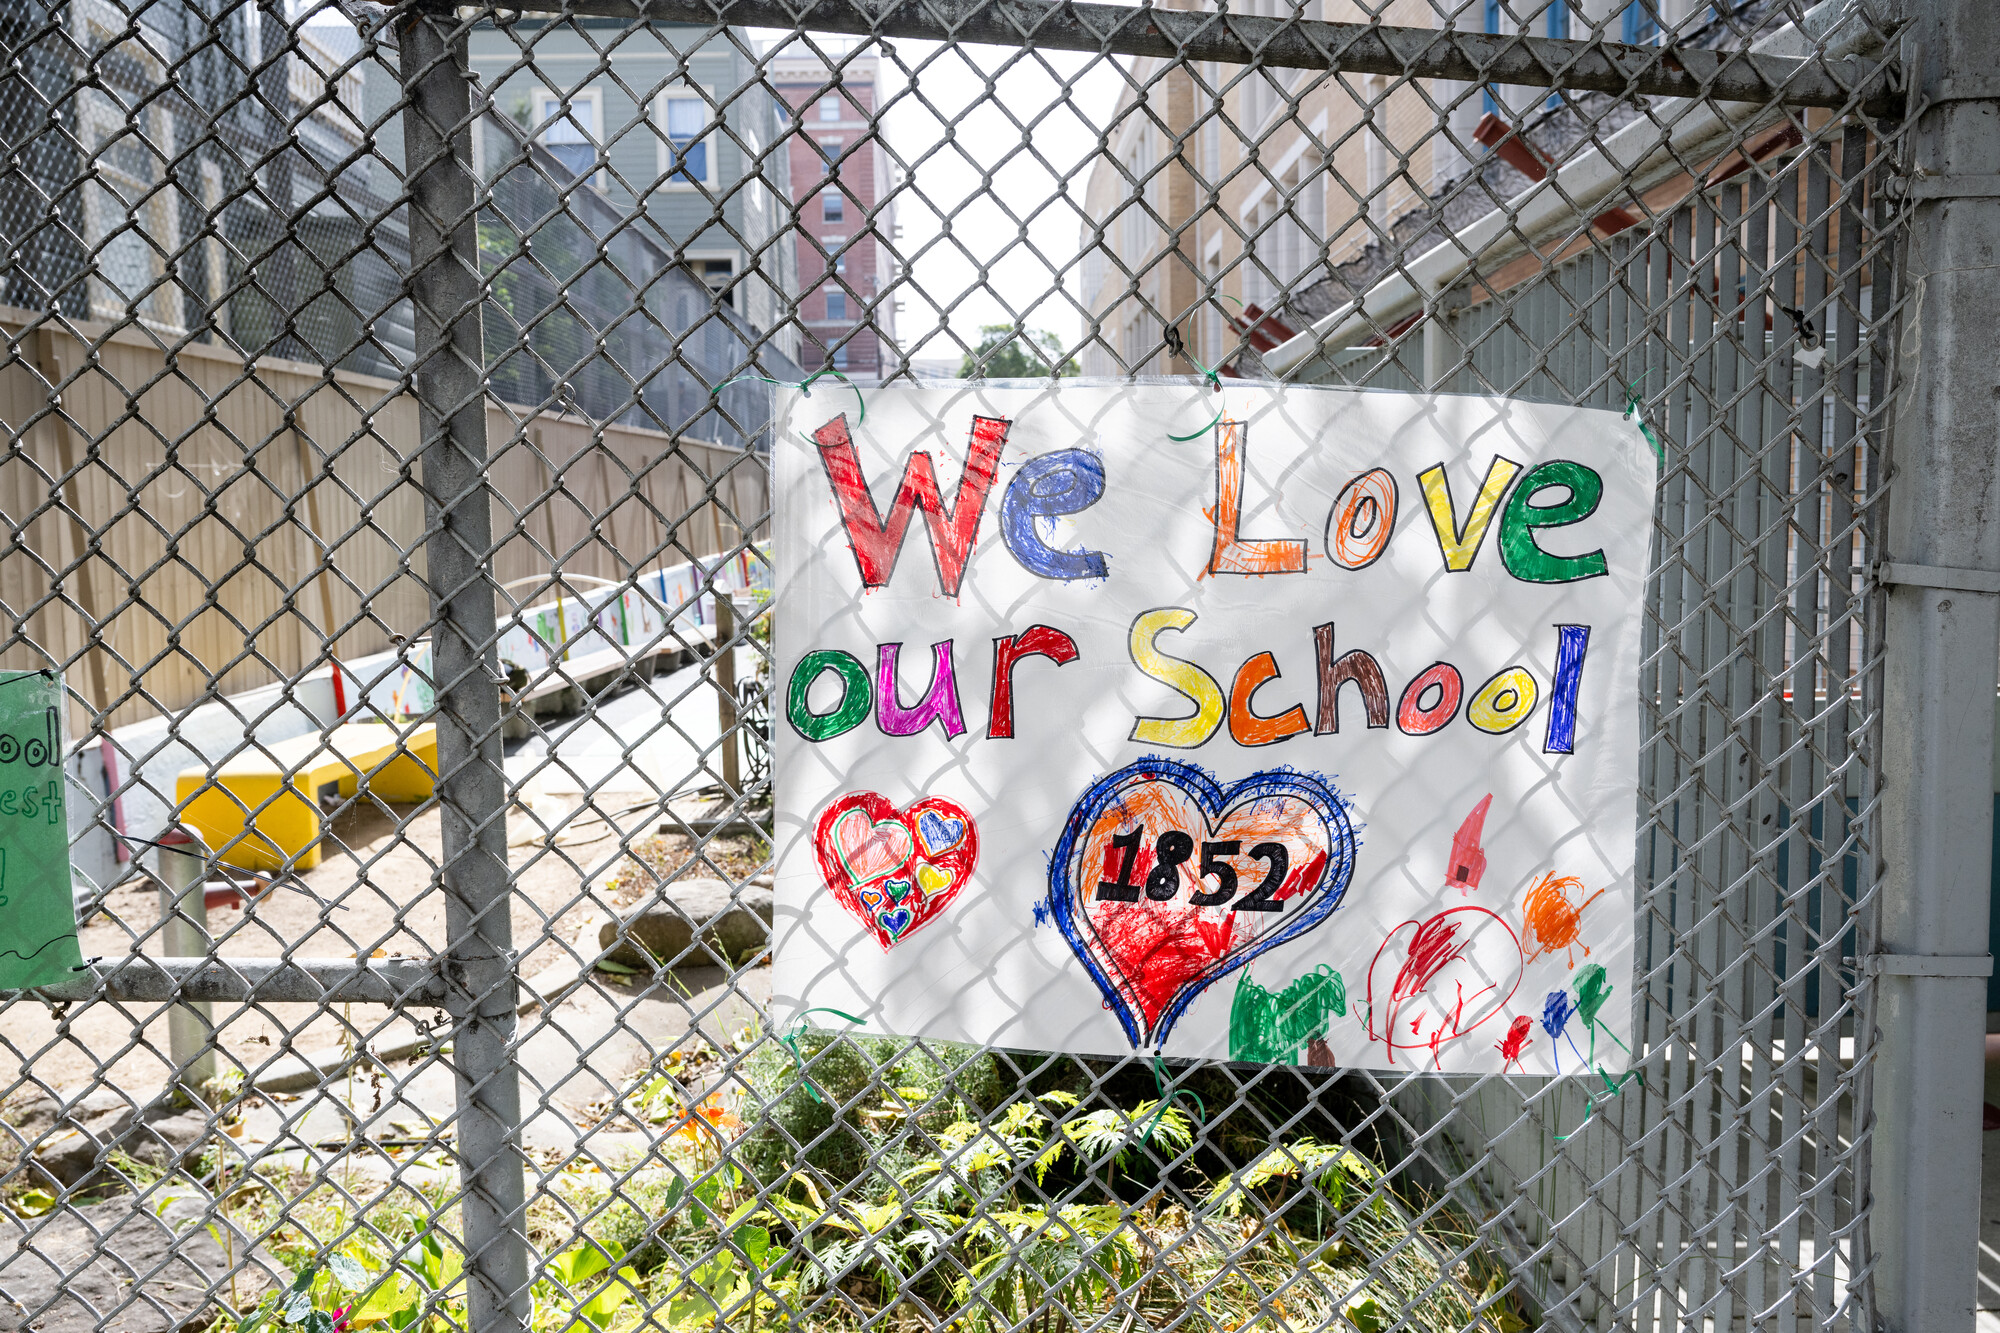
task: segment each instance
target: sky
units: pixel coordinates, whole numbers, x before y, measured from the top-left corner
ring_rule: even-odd
[[[961,348],[951,335],[976,344],[980,325],[1023,321],[1032,330],[1050,330],[1071,346],[1084,326],[1073,296],[1082,288],[1076,268],[1089,167],[1125,79],[1119,63],[1096,55],[896,41],[898,61],[916,72],[913,81],[886,60],[887,140],[912,165],[913,188],[898,197],[902,253],[914,256],[898,336],[913,357],[959,357]]]

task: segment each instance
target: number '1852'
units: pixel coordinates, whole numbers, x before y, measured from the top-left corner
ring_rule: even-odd
[[[1101,901],[1138,902],[1144,900],[1163,902],[1174,898],[1180,887],[1180,870],[1194,852],[1194,839],[1182,830],[1168,830],[1158,835],[1154,845],[1154,864],[1141,885],[1133,882],[1145,831],[1142,825],[1111,838],[1094,898]],[[1255,844],[1248,851],[1249,858],[1266,863],[1267,871],[1261,883],[1246,896],[1236,901],[1239,885],[1237,870],[1226,858],[1244,856],[1240,840],[1203,841],[1197,873],[1204,886],[1189,897],[1192,906],[1215,907],[1229,904],[1232,911],[1282,912],[1284,903],[1275,897],[1289,871],[1289,854],[1283,843],[1268,841]],[[1111,878],[1114,860],[1119,863],[1117,878]],[[1204,887],[1209,878],[1217,881],[1214,890]]]

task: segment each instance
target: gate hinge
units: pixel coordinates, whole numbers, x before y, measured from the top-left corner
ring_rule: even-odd
[[[1907,586],[1981,593],[2000,593],[2000,573],[1981,570],[1883,561],[1875,566],[1874,574],[1876,583],[1889,586]]]
[[[1969,173],[1956,175],[1920,174],[1891,176],[1887,183],[1887,192],[1892,199],[1911,203],[1936,200],[1989,198],[2000,197],[2000,174],[1986,173]]]
[[[1869,975],[1896,975],[1918,977],[1959,978],[1987,978],[1994,973],[1994,961],[1991,954],[1963,955],[1872,954],[1864,958],[1865,970]]]

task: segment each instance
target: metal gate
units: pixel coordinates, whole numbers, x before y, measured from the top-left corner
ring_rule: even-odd
[[[0,13],[0,291],[4,666],[60,669],[68,688],[73,858],[89,978],[1,999],[0,1328],[1324,1328],[1875,1326],[1871,1071],[1898,1050],[1877,1024],[1877,972],[1952,979],[1949,942],[1883,947],[1885,632],[1889,430],[1910,227],[1952,195],[1950,165],[1912,168],[1912,127],[1942,104],[1900,73],[1911,27],[1862,5],[1558,0],[1155,8],[1000,0],[377,5],[359,0],[24,0]],[[1641,414],[1663,453],[1645,680],[1634,1077],[1624,1084],[1107,1061],[952,1047],[768,1027],[768,483],[775,383],[845,391],[944,376],[1263,376],[1603,404]]]

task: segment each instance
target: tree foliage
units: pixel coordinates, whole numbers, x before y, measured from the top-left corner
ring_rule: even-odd
[[[961,378],[1035,378],[1079,375],[1080,369],[1074,357],[1063,357],[1061,342],[1055,334],[1045,331],[1029,333],[1007,324],[982,325],[980,340],[975,350],[963,356],[959,373]]]

